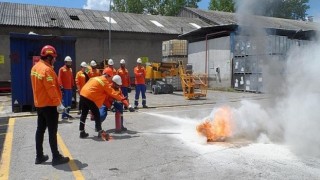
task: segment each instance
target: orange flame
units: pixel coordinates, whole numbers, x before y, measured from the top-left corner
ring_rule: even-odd
[[[196,127],[198,133],[202,135],[207,137],[207,141],[209,142],[224,141],[226,138],[231,136],[231,109],[228,107],[222,107],[217,110],[217,111],[214,116],[214,119],[210,121],[210,119],[204,120],[206,121],[202,123]]]

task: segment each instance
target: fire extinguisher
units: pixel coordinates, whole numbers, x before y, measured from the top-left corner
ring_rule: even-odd
[[[121,115],[120,111],[117,110],[115,114],[115,131],[117,132],[121,132],[121,126],[122,128],[121,123]]]

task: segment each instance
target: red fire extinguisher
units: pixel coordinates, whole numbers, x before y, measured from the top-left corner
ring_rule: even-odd
[[[121,132],[121,115],[120,111],[116,111],[115,116],[115,127],[116,125],[115,130],[117,132]]]

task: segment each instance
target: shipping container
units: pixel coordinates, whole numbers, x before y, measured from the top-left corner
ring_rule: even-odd
[[[34,109],[33,96],[30,77],[30,72],[35,60],[39,58],[40,52],[43,46],[47,45],[51,45],[55,47],[57,51],[58,56],[54,65],[54,69],[57,74],[59,69],[64,65],[64,60],[65,56],[69,56],[75,60],[75,45],[76,39],[75,37],[65,36],[60,37],[56,36],[51,36],[34,35],[14,33],[10,33],[10,52],[11,68],[12,110],[13,112],[30,111]],[[72,68],[75,77],[76,69],[75,61],[74,60]],[[75,92],[73,98],[75,102]]]

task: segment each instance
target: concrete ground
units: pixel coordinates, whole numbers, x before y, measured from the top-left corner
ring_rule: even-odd
[[[185,100],[180,92],[159,95],[147,94],[147,103],[150,108],[146,109],[140,109],[136,112],[128,112],[124,113],[125,125],[130,131],[120,134],[114,134],[114,113],[110,114],[102,125],[111,135],[113,139],[106,142],[99,139],[96,132],[88,126],[94,126],[94,122],[88,120],[87,131],[90,135],[85,139],[79,139],[79,118],[59,122],[58,141],[60,152],[72,159],[69,164],[60,165],[55,167],[51,166],[51,158],[45,163],[41,165],[34,165],[35,151],[35,143],[34,138],[36,127],[36,116],[32,113],[11,113],[10,96],[0,96],[1,110],[1,118],[11,117],[7,124],[2,125],[8,127],[7,132],[1,135],[5,140],[1,161],[0,178],[19,179],[247,179],[320,179],[320,159],[315,157],[303,157],[293,152],[288,145],[279,142],[263,141],[241,138],[228,140],[225,142],[207,143],[205,138],[200,136],[196,132],[196,126],[216,108],[222,105],[227,105],[233,108],[240,107],[243,100],[258,104],[268,104],[272,99],[268,95],[237,92],[227,92],[209,91],[206,100]],[[47,133],[44,142],[44,152],[51,157]],[[130,93],[129,98],[133,103],[134,93]]]

